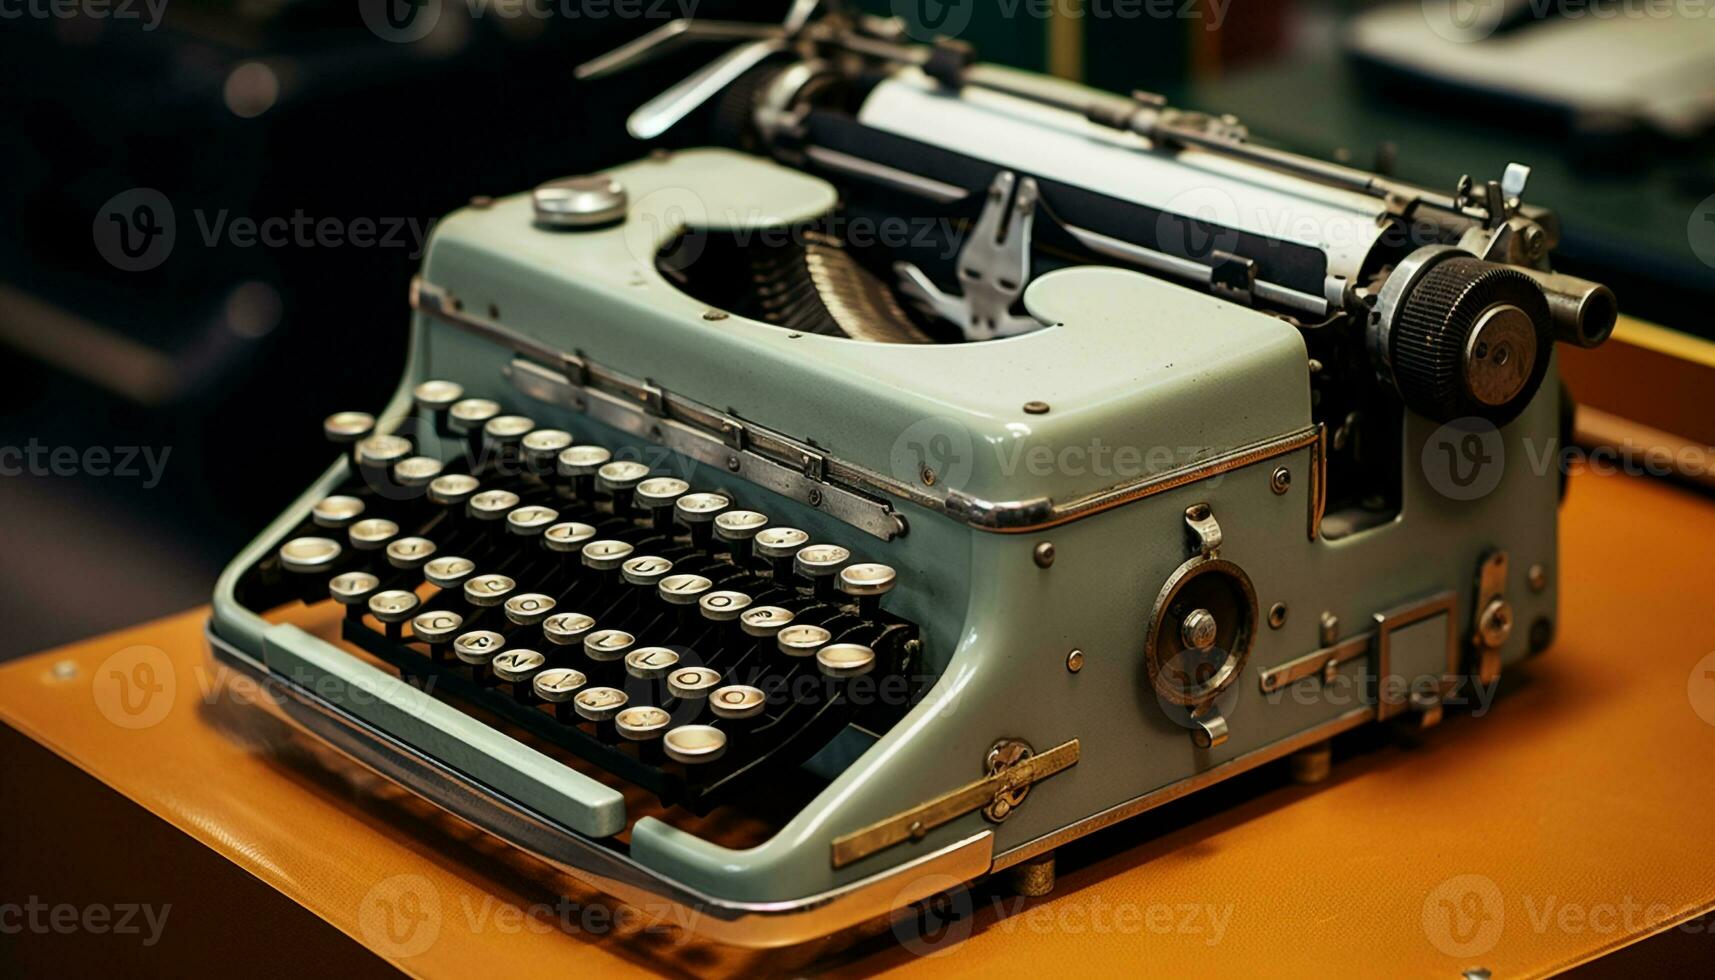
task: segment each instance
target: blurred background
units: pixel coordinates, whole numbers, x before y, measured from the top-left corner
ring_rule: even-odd
[[[778,21],[783,0],[4,0],[0,8],[0,340],[0,621],[0,657],[13,656],[204,603],[223,564],[308,484],[329,458],[319,421],[333,410],[379,408],[402,372],[407,328],[406,288],[436,218],[475,197],[517,193],[547,179],[600,169],[647,152],[622,131],[629,110],[709,57],[707,49],[594,84],[574,81],[572,66],[679,15]],[[1715,337],[1708,310],[1715,293],[1715,4],[1580,0],[1351,0],[867,0],[865,8],[971,41],[983,59],[1080,79],[1105,89],[1160,91],[1179,105],[1239,115],[1259,140],[1450,190],[1461,174],[1495,175],[1515,159],[1535,168],[1526,199],[1558,210],[1564,231],[1557,267],[1613,285],[1625,311],[1685,336]],[[137,227],[167,233],[133,241]]]

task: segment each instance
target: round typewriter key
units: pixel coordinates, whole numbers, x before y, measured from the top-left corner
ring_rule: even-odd
[[[673,697],[691,700],[705,697],[720,684],[722,677],[717,671],[706,667],[686,667],[672,671],[668,676],[668,691]]]
[[[394,521],[381,518],[368,518],[352,524],[348,532],[352,545],[359,550],[380,550],[399,534],[400,528]]]
[[[673,564],[670,560],[655,556],[638,556],[626,560],[622,567],[622,575],[628,583],[641,586],[654,586],[671,571]]]
[[[540,622],[550,614],[555,605],[555,600],[549,596],[537,593],[527,593],[509,597],[504,604],[505,615],[511,621],[520,625],[533,625]]]
[[[414,456],[399,461],[393,468],[393,475],[396,482],[403,486],[414,487],[424,487],[441,475],[444,466],[439,460],[425,456]]]
[[[769,517],[759,512],[748,510],[728,510],[715,517],[715,535],[728,542],[737,543],[751,540],[769,524]]]
[[[436,546],[433,541],[422,537],[406,537],[396,539],[387,544],[385,551],[387,561],[393,566],[402,569],[414,569],[422,567],[435,554]]]
[[[654,477],[642,481],[635,487],[636,499],[640,506],[651,509],[672,507],[682,497],[689,492],[689,485],[685,480],[669,477]]]
[[[631,490],[648,477],[650,468],[640,462],[623,460],[606,463],[597,470],[597,484],[603,490],[609,493],[618,493]]]
[[[591,445],[570,447],[560,452],[557,458],[557,468],[560,475],[571,477],[593,476],[599,469],[611,461],[611,452],[603,447]]]
[[[372,595],[368,601],[369,612],[378,620],[386,624],[395,624],[404,622],[413,616],[421,603],[414,593],[401,590],[389,590]]]
[[[416,639],[432,644],[439,644],[447,642],[463,627],[464,619],[459,613],[448,611],[431,611],[419,614],[412,621],[413,633]]]
[[[615,729],[626,739],[634,741],[643,741],[658,738],[671,722],[671,715],[662,708],[651,706],[633,706],[620,711],[615,717]]]
[[[368,436],[374,428],[376,420],[372,414],[362,412],[346,411],[332,414],[324,420],[324,434],[331,441],[338,443],[354,443]]]
[[[431,559],[424,567],[425,578],[432,584],[444,589],[460,587],[475,571],[475,563],[468,559],[454,555]]]
[[[847,565],[840,570],[838,580],[840,590],[853,597],[878,597],[891,591],[896,582],[896,571],[886,564],[866,563]]]
[[[454,506],[466,503],[480,488],[480,483],[475,477],[465,474],[444,474],[432,480],[429,485],[428,495],[431,501],[443,505]]]
[[[685,494],[675,501],[675,510],[677,518],[688,525],[705,524],[717,521],[731,505],[731,500],[722,494],[703,492]],[[766,517],[761,520],[766,524]]]
[[[468,664],[479,666],[487,665],[500,650],[504,644],[504,637],[495,631],[479,630],[458,635],[453,642],[453,650],[458,659]]]
[[[674,519],[674,506],[677,500],[689,492],[689,484],[680,479],[669,477],[656,477],[643,480],[638,484],[633,493],[634,502],[651,515],[652,526],[657,532],[670,535],[673,531]]]
[[[574,698],[574,704],[577,714],[587,720],[600,722],[610,720],[625,706],[629,699],[624,691],[609,687],[591,687],[580,691]]]
[[[870,647],[852,643],[840,643],[824,646],[815,652],[818,668],[824,675],[835,678],[849,678],[869,673],[875,665],[875,653]]]
[[[479,520],[490,521],[498,520],[504,517],[512,510],[518,507],[520,502],[519,496],[511,491],[501,490],[490,490],[476,493],[470,497],[467,506],[468,513]]]
[[[449,415],[452,428],[456,431],[464,433],[474,432],[482,428],[486,423],[500,414],[502,408],[496,401],[480,398],[469,398],[457,401],[449,408]]]
[[[713,582],[704,576],[695,574],[676,574],[663,578],[656,589],[660,597],[671,604],[682,606],[690,606],[698,603],[702,595],[713,588]]]
[[[471,578],[464,583],[463,590],[466,599],[474,605],[482,607],[491,607],[500,605],[509,594],[516,589],[516,581],[508,576],[497,574],[486,574]]]
[[[698,603],[701,614],[705,619],[716,622],[730,622],[736,620],[751,604],[753,600],[748,594],[735,591],[724,590],[708,592],[701,596]]]
[[[615,662],[621,660],[635,643],[635,638],[632,634],[616,629],[606,629],[587,635],[583,641],[584,652],[590,659],[600,662]]]
[[[807,624],[796,624],[781,628],[777,634],[777,645],[780,651],[788,656],[796,658],[805,658],[814,655],[818,649],[832,641],[832,634],[823,627]]]
[[[753,606],[742,611],[740,618],[741,628],[749,635],[761,638],[774,637],[784,628],[792,623],[795,617],[793,611],[777,606]]]
[[[632,676],[644,680],[656,680],[664,677],[679,664],[680,658],[676,651],[665,647],[639,647],[627,653],[624,659],[626,672]]]
[[[535,422],[527,417],[516,415],[504,415],[491,418],[484,424],[483,431],[485,437],[493,442],[509,444],[519,441],[536,428]]]
[[[544,533],[544,542],[549,549],[565,553],[581,551],[582,547],[593,538],[597,532],[593,526],[578,522],[563,522],[549,527]]]
[[[544,635],[554,644],[568,646],[581,644],[584,638],[595,626],[595,620],[590,616],[580,613],[561,613],[549,616],[542,622]]]
[[[527,459],[534,465],[540,468],[550,467],[555,463],[560,453],[571,447],[574,438],[569,432],[555,429],[537,429],[525,435],[520,442]]]
[[[342,529],[359,519],[365,508],[365,503],[360,499],[352,496],[336,495],[327,497],[315,504],[312,510],[312,520],[318,526],[331,529]]]
[[[538,505],[527,505],[513,510],[506,514],[507,529],[510,533],[521,536],[530,537],[542,534],[549,527],[559,520],[559,512],[547,507]]]
[[[809,535],[801,530],[789,527],[772,527],[759,530],[753,537],[753,550],[756,555],[770,559],[784,559],[794,557],[799,550],[809,544]]]
[[[585,686],[587,679],[583,673],[569,668],[551,668],[538,673],[533,680],[533,687],[537,695],[545,701],[558,704],[569,701],[577,691]]]
[[[621,566],[625,560],[631,556],[634,550],[632,544],[615,540],[600,540],[585,544],[581,551],[581,561],[587,567],[601,571],[610,571]]]
[[[534,673],[544,667],[547,661],[544,655],[536,651],[519,649],[507,651],[495,657],[491,665],[495,675],[500,680],[511,683],[517,683],[529,680]]]
[[[669,730],[664,737],[663,744],[667,755],[672,759],[683,764],[691,765],[715,761],[723,754],[726,746],[726,735],[718,729],[708,725],[685,725]]]
[[[820,578],[832,575],[850,560],[850,553],[848,549],[835,545],[818,544],[808,546],[797,551],[794,557],[795,571],[808,578]]]
[[[407,439],[394,435],[372,435],[357,443],[358,462],[373,467],[389,467],[411,455],[413,449],[411,442]]]
[[[442,380],[427,380],[418,384],[413,391],[415,403],[421,408],[433,411],[444,411],[464,397],[464,390],[462,386],[454,382]]]
[[[848,549],[836,545],[816,544],[801,549],[795,553],[793,567],[797,574],[813,583],[817,595],[826,598],[832,597],[835,576],[841,567],[849,561],[851,556]]]
[[[334,577],[329,583],[329,591],[332,598],[343,605],[356,605],[363,604],[380,589],[380,579],[371,573],[358,571],[345,573]]]
[[[693,547],[699,550],[707,550],[711,547],[715,520],[731,506],[731,501],[723,495],[714,493],[689,493],[676,500],[674,511],[676,519],[689,528]]]
[[[760,714],[765,706],[766,699],[764,694],[760,689],[746,685],[728,685],[715,690],[709,697],[709,707],[718,718],[738,720],[752,718]]]

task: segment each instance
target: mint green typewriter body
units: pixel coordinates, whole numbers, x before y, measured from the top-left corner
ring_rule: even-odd
[[[1555,604],[1557,472],[1528,465],[1558,438],[1555,377],[1488,448],[1510,462],[1482,496],[1465,500],[1435,476],[1437,424],[1405,412],[1399,507],[1389,520],[1336,536],[1325,533],[1327,431],[1314,421],[1302,333],[1282,319],[1135,271],[1093,265],[1062,268],[1030,283],[1023,308],[1047,328],[981,344],[889,345],[795,332],[708,307],[657,270],[657,251],[688,222],[734,232],[795,225],[831,211],[840,195],[825,179],[734,151],[664,153],[611,171],[632,201],[622,222],[587,231],[537,227],[528,193],[462,209],[439,223],[413,295],[414,323],[404,382],[378,427],[411,433],[421,454],[438,448],[411,396],[419,381],[444,377],[541,425],[635,458],[898,573],[882,608],[918,629],[912,671],[925,682],[883,733],[850,725],[805,763],[826,784],[760,844],[736,851],[639,812],[617,790],[292,625],[273,625],[239,600],[240,585],[355,469],[344,457],[233,564],[221,581],[209,630],[220,657],[278,683],[285,714],[384,774],[626,901],[674,901],[700,910],[699,932],[745,946],[801,941],[886,914],[957,883],[1037,860],[1065,842],[1374,720],[1429,722],[1547,642]],[[1179,698],[1154,675],[1150,649],[1197,643],[1167,592],[1205,578],[1231,607],[1215,638],[1241,654],[1224,661],[1218,697]],[[1482,619],[1493,600],[1505,599],[1508,629]]]

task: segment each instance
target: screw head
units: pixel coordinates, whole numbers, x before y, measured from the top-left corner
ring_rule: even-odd
[[[1068,671],[1075,674],[1082,670],[1084,663],[1084,653],[1079,649],[1072,649],[1067,656],[1066,664]]]
[[[1275,469],[1271,476],[1271,489],[1275,495],[1284,495],[1290,488],[1292,479],[1290,470],[1285,465]]]
[[[1284,602],[1277,602],[1271,606],[1268,615],[1268,621],[1271,628],[1278,629],[1284,626],[1287,620],[1288,608]]]
[[[937,480],[937,476],[934,470],[930,467],[924,466],[920,471],[919,475],[922,483],[926,486],[934,486]]]
[[[1207,651],[1214,645],[1218,630],[1218,624],[1214,616],[1207,609],[1197,608],[1186,615],[1181,624],[1181,639],[1187,647],[1201,651]]]
[[[726,466],[728,470],[735,473],[739,471],[741,467],[741,463],[740,458],[736,455],[729,455],[726,462]]]
[[[1045,569],[1050,567],[1055,561],[1055,546],[1050,542],[1040,542],[1035,547],[1033,553],[1033,560],[1038,567]]]
[[[1538,563],[1530,566],[1527,575],[1527,581],[1532,591],[1540,593],[1548,586],[1548,574],[1544,565]]]
[[[729,314],[725,312],[711,309],[702,314],[705,321],[721,321],[729,318]]]
[[[1023,407],[1025,413],[1033,415],[1046,415],[1050,410],[1050,405],[1043,401],[1037,400],[1033,400],[1026,403]]]

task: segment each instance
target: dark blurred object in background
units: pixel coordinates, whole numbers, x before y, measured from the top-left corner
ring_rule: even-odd
[[[402,373],[409,316],[405,293],[435,219],[481,194],[510,194],[555,177],[598,169],[643,151],[623,133],[623,116],[658,87],[649,74],[602,85],[602,98],[584,98],[571,67],[692,8],[701,16],[779,18],[786,4],[726,0],[638,0],[596,3],[470,4],[448,0],[172,0],[152,8],[136,0],[126,17],[12,17],[0,37],[0,225],[0,361],[6,372],[0,428],[0,465],[13,479],[0,479],[0,533],[10,552],[0,571],[11,614],[0,655],[22,652],[205,601],[217,570],[328,462],[319,419],[336,409],[381,407]],[[146,447],[165,462],[153,476],[138,453],[132,477],[116,472],[127,447]],[[681,74],[699,63],[691,51],[660,69]],[[92,447],[111,451],[113,462],[99,465],[83,456]],[[99,581],[100,600],[81,587]]]

